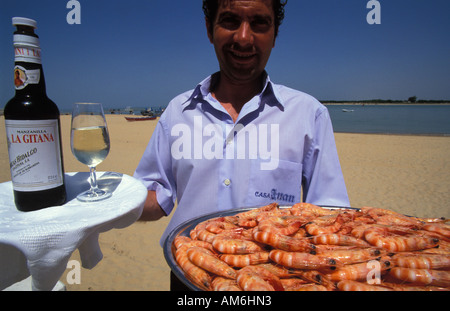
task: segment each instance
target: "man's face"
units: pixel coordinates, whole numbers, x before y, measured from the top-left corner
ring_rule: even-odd
[[[220,4],[215,21],[207,21],[208,36],[210,40],[214,45],[219,63],[221,71],[231,81],[238,84],[254,81],[260,77],[266,66],[275,43],[275,39],[274,14],[272,6],[272,0],[235,0],[231,1],[220,1]],[[213,22],[213,33],[210,32],[209,22]]]

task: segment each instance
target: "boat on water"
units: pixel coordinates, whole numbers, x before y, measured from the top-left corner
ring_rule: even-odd
[[[140,116],[134,117],[130,116],[126,116],[125,118],[126,120],[131,122],[138,121],[146,121],[155,120],[158,118],[155,116],[150,116],[138,117]]]
[[[350,109],[342,109],[343,112],[354,112],[354,110]]]

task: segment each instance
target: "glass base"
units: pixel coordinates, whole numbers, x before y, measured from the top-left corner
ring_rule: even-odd
[[[97,189],[96,191],[89,190],[78,195],[77,199],[82,202],[95,202],[107,199],[111,197],[112,193]]]

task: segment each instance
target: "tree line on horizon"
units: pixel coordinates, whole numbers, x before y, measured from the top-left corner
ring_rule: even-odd
[[[406,100],[401,100],[381,99],[359,100],[325,100],[320,102],[325,103],[358,103],[362,103],[360,104],[369,103],[377,104],[384,103],[401,104],[408,103],[415,104],[413,103],[422,104],[433,104],[446,103],[450,103],[450,100],[429,100],[419,99],[415,96],[411,96],[413,97],[410,97]]]

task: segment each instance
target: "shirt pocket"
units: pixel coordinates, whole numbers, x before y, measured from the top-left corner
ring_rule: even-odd
[[[265,170],[261,169],[263,161],[252,161],[251,165],[248,189],[248,193],[245,202],[247,207],[254,206],[263,206],[275,202],[281,205],[292,205],[301,202],[301,196],[302,164],[283,160],[278,160],[278,166],[272,170]]]

